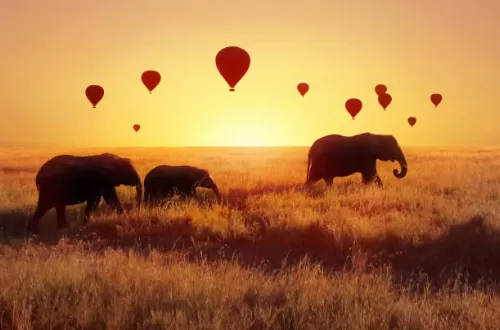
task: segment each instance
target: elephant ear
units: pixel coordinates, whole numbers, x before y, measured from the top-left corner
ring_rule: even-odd
[[[382,151],[383,146],[380,139],[378,137],[374,137],[369,140],[367,144],[368,152],[371,155],[376,158],[380,158],[379,157]]]

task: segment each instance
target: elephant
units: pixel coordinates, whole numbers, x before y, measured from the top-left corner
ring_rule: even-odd
[[[58,226],[59,230],[67,226],[65,211],[65,206],[74,205],[86,202],[84,225],[88,222],[90,215],[95,212],[102,196],[107,204],[119,213],[123,213],[123,208],[118,198],[115,187],[122,185],[136,186],[136,204],[140,207],[142,196],[143,186],[140,178],[130,159],[107,153],[87,156],[61,155],[55,156],[44,163],[37,173],[35,180],[39,194],[37,207],[27,226],[27,233],[36,233],[38,229],[38,223],[45,213],[53,207],[56,209]]]
[[[364,133],[352,136],[346,136],[335,134],[324,136],[318,139],[313,143],[308,152],[307,175],[305,185],[309,185],[323,179],[328,186],[332,186],[334,177],[344,177],[356,173],[362,173],[362,182],[366,184],[374,182],[382,187],[382,181],[377,173],[376,164],[376,160],[389,161],[398,161],[401,167],[401,172],[394,168],[393,173],[396,178],[404,178],[407,173],[407,162],[404,154],[396,139],[393,135],[383,135],[368,133]]]
[[[144,180],[144,199],[146,203],[157,202],[163,198],[172,197],[177,191],[183,198],[194,195],[197,187],[200,187],[212,189],[218,201],[221,202],[221,196],[217,186],[211,177],[207,170],[187,165],[176,166],[166,165],[159,165],[147,173]]]

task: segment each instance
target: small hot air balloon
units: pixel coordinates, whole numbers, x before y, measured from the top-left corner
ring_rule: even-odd
[[[86,88],[85,92],[86,96],[93,106],[94,109],[96,106],[100,101],[103,97],[104,93],[104,88],[98,85],[90,85]]]
[[[139,124],[135,124],[134,123],[133,128],[137,133],[139,131],[140,127],[140,125]]]
[[[297,85],[297,89],[302,96],[303,98],[306,93],[307,93],[309,89],[309,85],[307,83],[303,82],[302,82]]]
[[[352,117],[353,121],[354,120],[355,116],[359,113],[362,108],[362,101],[356,98],[350,98],[352,99],[348,99],[345,103],[345,106],[347,110]]]
[[[442,95],[440,94],[432,94],[430,97],[431,102],[435,105],[436,109],[437,107],[440,103],[442,100]]]
[[[409,117],[408,119],[408,123],[413,127],[415,124],[417,120],[415,117]]]
[[[151,94],[153,90],[157,87],[161,80],[161,76],[159,72],[152,70],[147,70],[142,73],[141,78],[141,79],[143,83],[149,91],[150,95]]]
[[[375,86],[375,91],[377,95],[379,95],[383,94],[387,92],[387,87],[383,84],[379,84]]]
[[[239,47],[235,46],[229,46],[220,50],[217,54],[215,60],[217,68],[219,72],[225,80],[230,87],[229,91],[235,91],[235,86],[241,79],[245,75],[249,68],[251,59],[247,51]]]
[[[386,93],[383,93],[378,96],[378,100],[379,104],[383,107],[384,111],[385,111],[388,106],[389,106],[392,101],[392,97],[390,94]]]

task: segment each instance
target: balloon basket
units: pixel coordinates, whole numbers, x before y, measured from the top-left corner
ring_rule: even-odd
[[[230,88],[229,90],[230,92],[234,92],[236,90],[234,88]]]

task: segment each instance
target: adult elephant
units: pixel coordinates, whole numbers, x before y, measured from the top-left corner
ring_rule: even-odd
[[[100,198],[104,198],[105,202],[119,213],[123,213],[123,207],[118,199],[115,187],[122,185],[136,186],[136,202],[139,207],[141,202],[143,186],[140,178],[130,159],[107,153],[97,155],[83,156],[59,155],[50,159],[41,166],[36,176],[36,185],[39,192],[38,203],[35,211],[27,226],[27,231],[34,234],[37,230],[39,221],[48,210],[55,206],[57,215],[58,227],[63,228],[67,226],[65,211],[66,206],[86,202],[86,207],[84,221],[86,223],[99,204]]]
[[[147,203],[156,202],[164,198],[171,197],[178,192],[182,197],[186,197],[194,195],[197,187],[212,189],[218,201],[221,202],[221,196],[218,187],[211,177],[207,170],[191,166],[184,165],[180,166],[161,165],[154,168],[146,174],[144,181],[144,198]]]
[[[394,136],[390,135],[381,135],[369,133],[365,133],[353,136],[333,135],[328,135],[316,140],[309,149],[306,185],[314,183],[324,178],[327,185],[331,186],[335,177],[344,177],[356,173],[362,173],[362,182],[366,184],[371,182],[375,182],[382,187],[382,182],[377,173],[376,164],[377,159],[384,161],[398,161],[401,167],[401,171],[393,170],[393,174],[398,178],[402,178],[406,176],[407,172],[407,162],[403,152]]]

